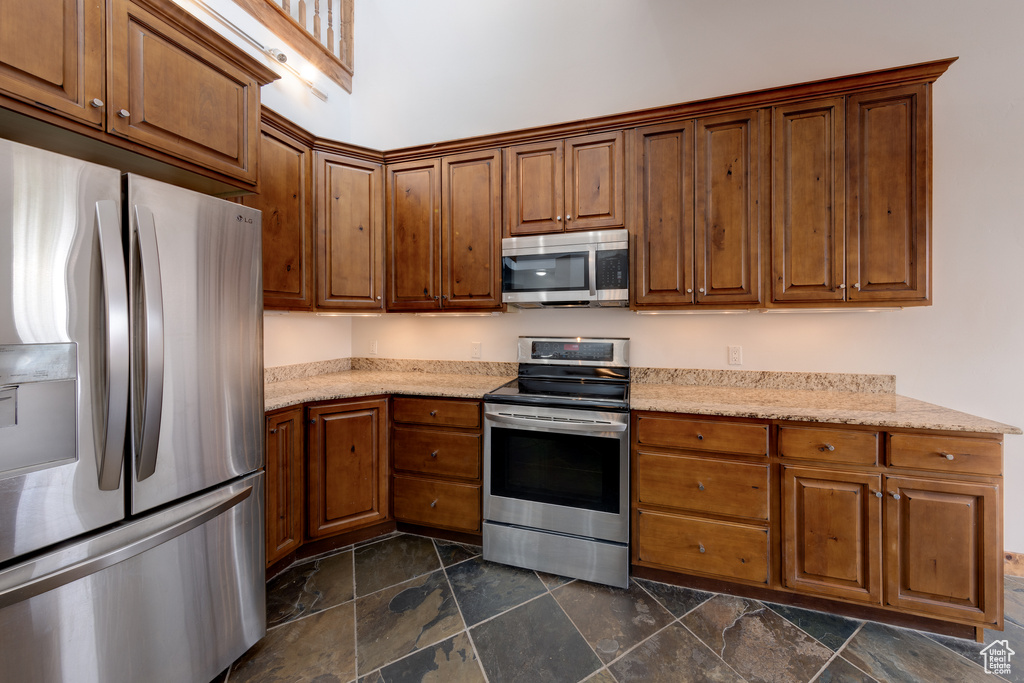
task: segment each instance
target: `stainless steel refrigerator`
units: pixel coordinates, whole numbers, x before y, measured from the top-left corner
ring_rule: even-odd
[[[264,635],[262,284],[260,213],[237,204],[0,139],[0,681],[209,681]]]

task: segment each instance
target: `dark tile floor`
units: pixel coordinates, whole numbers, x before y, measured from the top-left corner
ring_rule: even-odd
[[[410,682],[523,682],[654,683],[662,681],[822,681],[1024,681],[1024,579],[1006,577],[1006,631],[986,631],[986,645],[795,608],[639,580],[622,590],[484,562],[479,548],[406,534],[393,534],[293,566],[267,584],[268,634],[217,681],[405,683]],[[1002,640],[1019,658],[1002,678],[985,673],[983,647]]]

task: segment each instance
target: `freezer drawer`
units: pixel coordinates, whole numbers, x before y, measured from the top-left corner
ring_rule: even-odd
[[[211,680],[265,634],[265,588],[263,572],[263,475],[262,471],[181,504],[0,572],[0,681],[174,682]]]

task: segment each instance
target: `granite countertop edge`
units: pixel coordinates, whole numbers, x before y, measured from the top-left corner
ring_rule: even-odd
[[[1023,434],[1020,428],[893,393],[850,392],[821,390],[795,390],[637,383],[631,385],[630,410],[854,425],[983,433]],[[345,370],[265,384],[265,411],[271,411],[311,402],[386,395],[435,396],[445,398],[481,399],[485,394],[514,379],[514,375],[459,374],[418,371]]]

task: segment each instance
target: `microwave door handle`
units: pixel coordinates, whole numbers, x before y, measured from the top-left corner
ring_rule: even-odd
[[[135,214],[141,291],[136,293],[141,299],[145,320],[145,328],[141,333],[144,349],[140,355],[144,364],[140,369],[143,392],[136,392],[136,433],[137,481],[145,480],[155,472],[162,406],[164,359],[164,323],[160,263],[156,233],[155,220],[151,211],[143,206],[135,206]]]
[[[597,279],[596,264],[596,249],[591,249],[588,256],[589,260],[589,293],[591,297],[596,297],[596,283]]]
[[[106,345],[105,351],[106,375],[105,419],[99,447],[98,472],[98,485],[100,490],[117,490],[120,486],[120,478],[123,467],[125,433],[127,426],[129,383],[129,347],[128,296],[121,242],[120,207],[117,202],[110,200],[97,201],[95,209],[102,282]]]

